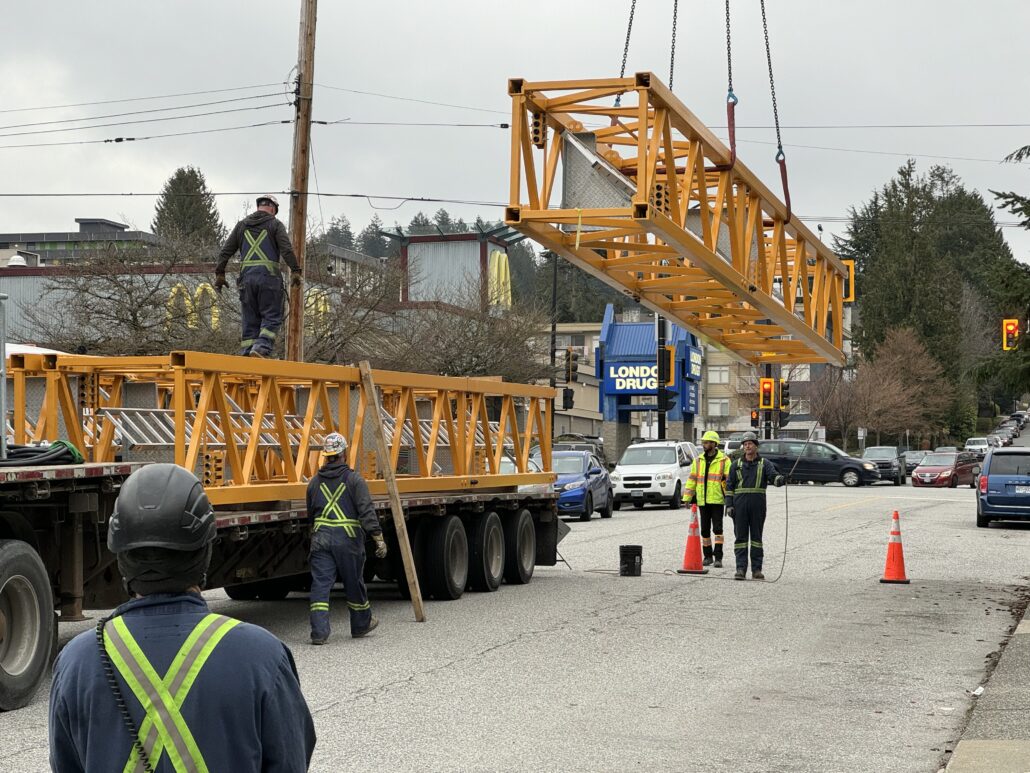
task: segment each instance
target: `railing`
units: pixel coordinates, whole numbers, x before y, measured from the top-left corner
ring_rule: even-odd
[[[628,78],[544,82],[508,81],[512,105],[510,196],[505,222],[597,277],[748,363],[825,362],[843,364],[843,292],[846,269],[842,261],[817,239],[653,74],[644,72]],[[551,205],[560,189],[561,204]]]
[[[318,468],[321,447],[326,434],[339,430],[349,440],[349,464],[364,473],[374,494],[385,492],[385,483],[375,475],[372,434],[367,425],[374,419],[356,368],[178,351],[166,357],[94,357],[63,355],[12,355],[9,372],[15,405],[8,432],[15,443],[68,439],[91,461],[112,461],[116,458],[174,461],[201,475],[213,503],[222,505],[302,499],[309,479]],[[398,486],[403,493],[507,488],[549,481],[553,389],[484,379],[453,378],[387,371],[372,371],[384,413],[379,418],[387,432],[392,468],[398,472]],[[530,472],[529,457],[538,452],[545,473]],[[512,458],[516,473],[500,474],[502,458]]]

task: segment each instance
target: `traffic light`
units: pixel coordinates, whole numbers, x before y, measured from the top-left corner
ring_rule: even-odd
[[[758,428],[760,425],[760,414],[758,410],[751,410],[751,426],[754,428]]]
[[[564,388],[562,391],[562,410],[571,410],[574,406],[574,390],[571,388]]]
[[[1019,334],[1019,319],[1004,319],[1002,325],[1002,331],[1003,337],[1002,346],[1003,350],[1011,350],[1016,348]]]
[[[579,353],[573,350],[572,347],[567,347],[565,351],[564,367],[565,381],[569,383],[578,381],[578,363]]]
[[[764,377],[759,379],[759,408],[762,410],[773,410],[775,407],[775,383],[773,379]]]
[[[659,352],[658,363],[658,372],[657,377],[659,383],[668,386],[674,385],[674,380],[675,346],[667,346]]]
[[[790,405],[789,392],[790,382],[782,378],[779,380],[780,386],[780,391],[779,408],[783,411],[789,411]]]

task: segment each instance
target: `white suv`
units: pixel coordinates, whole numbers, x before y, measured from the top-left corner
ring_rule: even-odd
[[[688,478],[690,464],[697,451],[690,443],[683,441],[654,441],[634,444],[627,447],[610,477],[613,486],[614,500],[614,509],[620,509],[623,503],[632,502],[635,507],[642,508],[646,503],[661,504],[674,509],[680,506],[683,489]]]

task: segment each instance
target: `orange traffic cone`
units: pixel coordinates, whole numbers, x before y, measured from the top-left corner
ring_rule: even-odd
[[[898,511],[893,511],[884,576],[879,582],[895,584],[906,584],[910,582],[906,576],[903,549]]]
[[[695,503],[692,507],[692,516],[686,543],[682,569],[676,571],[680,574],[706,574],[709,570],[703,567],[701,542],[698,518],[697,507]]]

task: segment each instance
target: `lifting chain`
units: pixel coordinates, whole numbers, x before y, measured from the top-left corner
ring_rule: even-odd
[[[674,67],[676,47],[677,22],[678,12],[678,0],[673,0],[673,12],[671,38],[670,53],[670,60],[669,89],[672,90],[674,77]]]
[[[787,213],[786,222],[791,220],[791,205],[785,156],[782,143],[781,133],[771,56],[765,5],[765,0],[760,0],[765,47],[769,76],[777,144],[777,153],[775,159],[780,169],[781,180]]]
[[[627,63],[628,53],[636,5],[637,0],[631,0],[631,6],[629,16],[620,72],[620,79],[624,77]],[[615,106],[619,107],[621,103],[621,93],[615,98]]]

